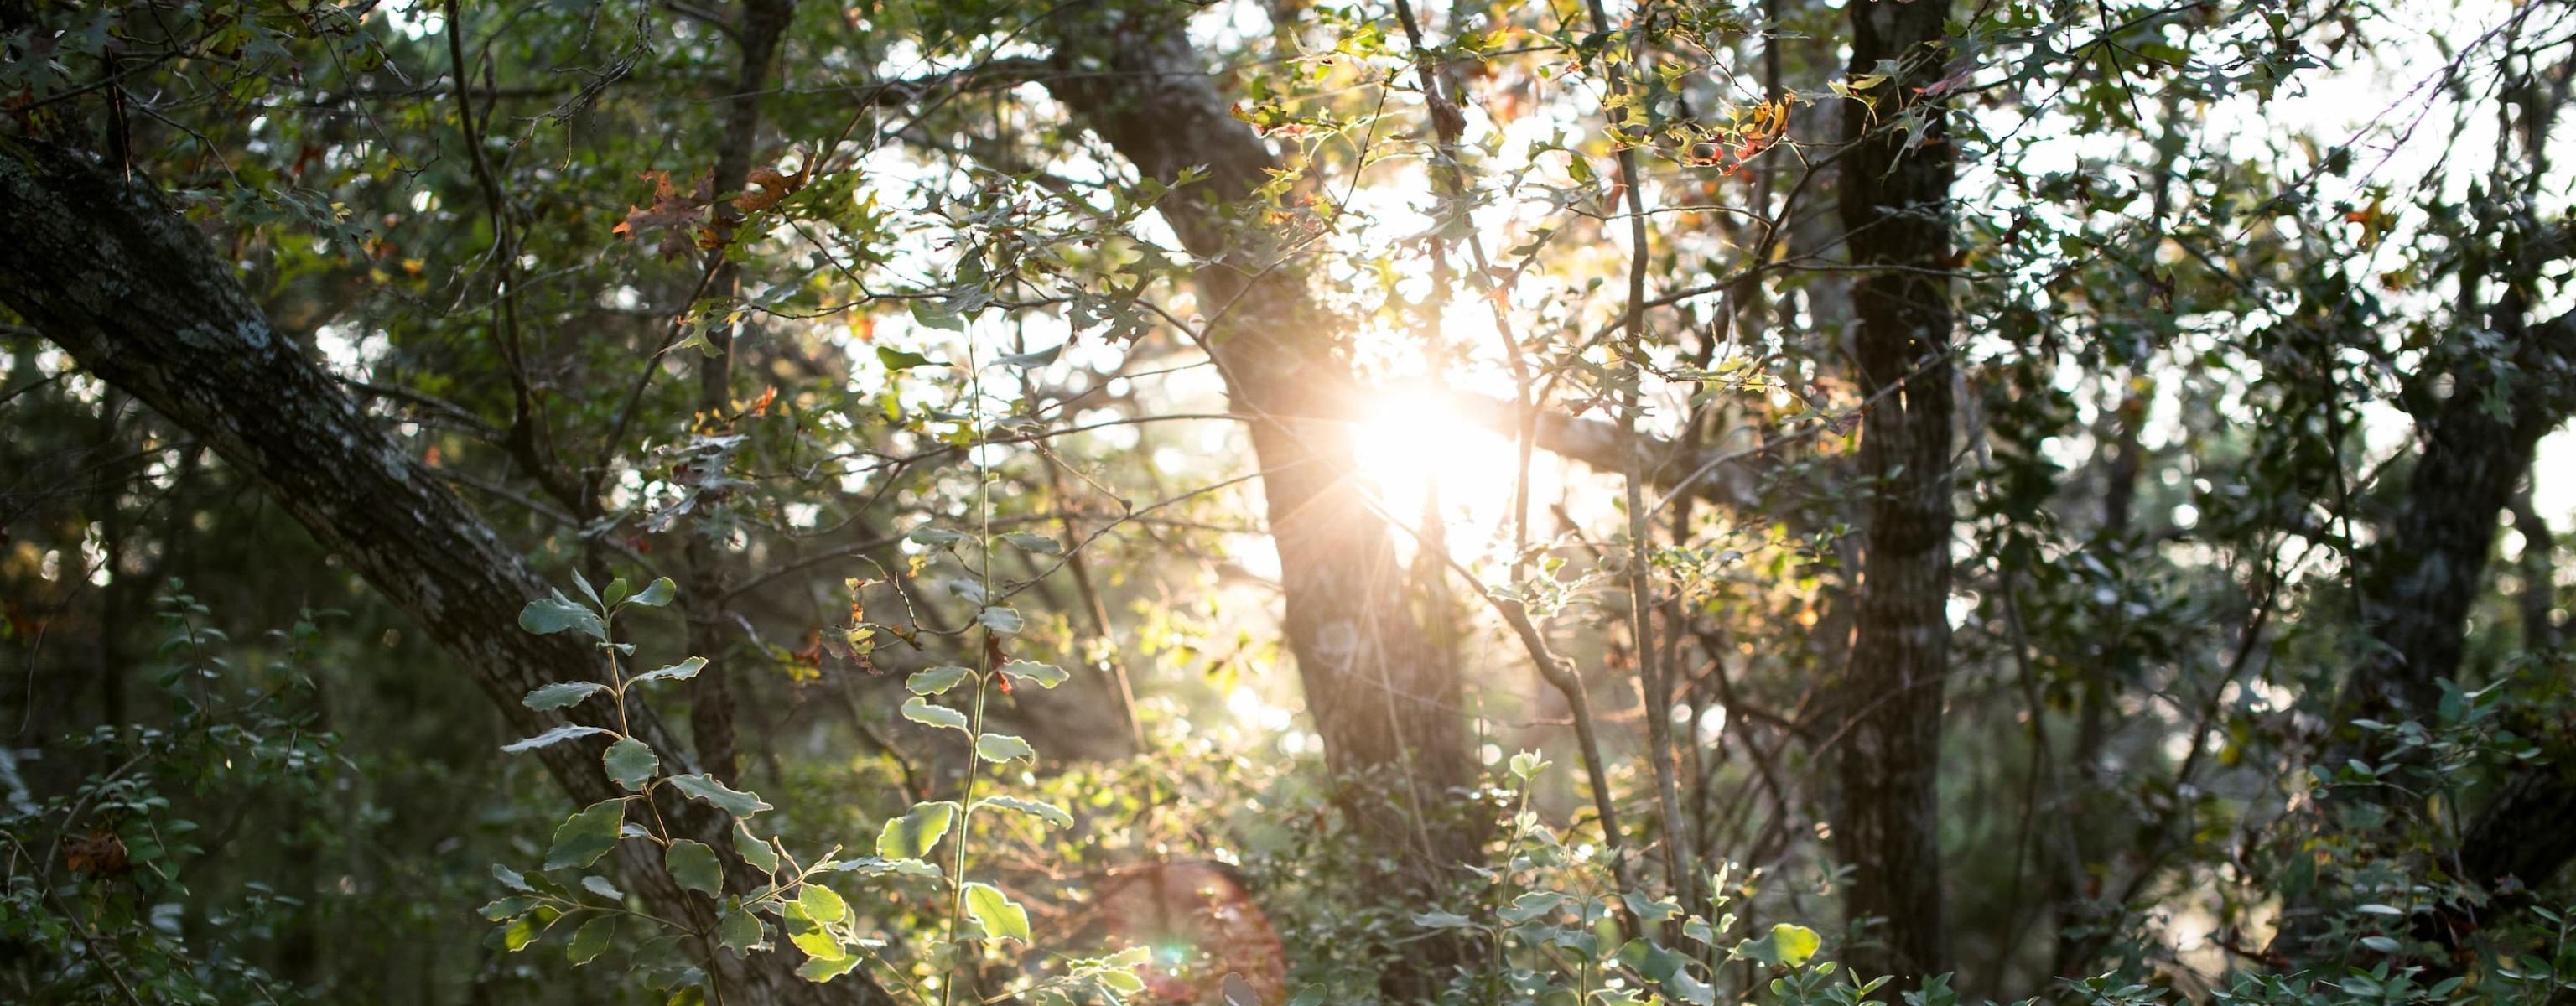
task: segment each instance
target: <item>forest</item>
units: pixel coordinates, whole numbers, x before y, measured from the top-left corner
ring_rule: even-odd
[[[2569,1006],[2576,995],[2576,141],[2576,4],[2525,0],[0,0],[0,1003],[849,1006]]]

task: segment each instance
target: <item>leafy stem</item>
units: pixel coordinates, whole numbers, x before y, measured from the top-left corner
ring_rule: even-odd
[[[948,923],[951,971],[941,988],[942,1006],[952,1003],[960,972],[971,968],[961,936],[966,911],[968,843],[983,755],[981,751],[987,692],[996,669],[992,656],[1000,647],[990,620],[979,614],[978,621],[985,645],[980,670],[973,675],[974,690],[968,718],[968,764],[955,823]],[[984,420],[981,372],[971,331],[965,340],[968,392],[966,413],[973,424],[974,447],[968,453],[977,475],[978,557],[978,604],[991,603],[992,532],[991,479],[986,449],[990,429]]]

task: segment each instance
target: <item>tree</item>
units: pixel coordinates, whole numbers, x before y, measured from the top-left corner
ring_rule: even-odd
[[[1950,77],[1944,4],[1875,2],[1851,4],[1852,78],[1883,77],[1873,89],[1859,92],[1844,110],[1846,146],[1839,172],[1840,211],[1852,260],[1865,270],[1852,283],[1854,357],[1863,396],[1860,474],[1873,484],[1856,632],[1840,703],[1846,726],[1836,754],[1841,789],[1835,823],[1836,855],[1856,869],[1847,910],[1854,918],[1886,918],[1888,950],[1854,959],[1864,973],[1893,973],[1908,981],[1952,970],[1940,866],[1938,772],[1950,629],[1954,419],[1950,292],[1952,147],[1940,82]],[[1895,130],[1875,120],[1896,118]]]
[[[1166,183],[1202,178],[1163,206],[1184,247],[1205,261],[1193,274],[1205,324],[1191,334],[1223,371],[1231,405],[1249,418],[1272,541],[1279,553],[1287,639],[1333,772],[1354,785],[1350,807],[1365,836],[1400,862],[1401,891],[1415,899],[1436,896],[1460,864],[1473,859],[1488,825],[1479,810],[1462,808],[1478,774],[1465,730],[1464,701],[1454,653],[1436,644],[1394,556],[1389,523],[1357,482],[1348,425],[1336,419],[1356,394],[1355,381],[1336,352],[1333,321],[1307,298],[1305,270],[1278,245],[1284,237],[1247,224],[1235,213],[1265,187],[1278,162],[1217,94],[1178,25],[1143,8],[1059,13],[1048,25],[1058,45],[1051,91],[1145,177]],[[1389,975],[1390,989],[1411,997],[1425,995],[1444,969],[1463,962],[1463,949],[1448,945]]]
[[[25,158],[0,163],[0,184],[19,211],[9,216],[0,267],[7,304],[90,369],[204,438],[222,456],[257,479],[275,499],[465,662],[470,677],[518,731],[535,735],[551,725],[520,702],[547,682],[593,678],[592,657],[567,638],[518,632],[518,608],[548,590],[462,502],[362,416],[258,311],[202,237],[165,209],[147,180],[122,180],[88,154],[32,144]],[[865,978],[842,987],[813,985],[794,978],[792,963],[775,951],[739,963],[718,981],[751,1002],[893,1002]],[[701,931],[712,933],[711,904],[682,891],[656,864],[640,856],[623,856],[625,885],[664,915],[702,920]],[[590,745],[556,745],[541,749],[547,769],[574,800],[589,804],[616,794]],[[722,851],[733,848],[731,820],[685,801],[671,800],[655,811],[698,840]],[[679,758],[682,750],[647,710],[630,728],[666,757]],[[574,722],[597,726],[622,714],[592,709],[569,714]],[[738,867],[730,882],[745,885],[750,875]]]
[[[2532,1006],[2555,996],[2566,954],[2568,689],[2569,168],[2553,152],[2576,13],[2543,3],[2433,10],[2306,3],[1335,2],[295,3],[0,4],[0,716],[1,1000],[387,1001],[1507,1003],[2141,1002],[2161,996],[2272,1003]]]

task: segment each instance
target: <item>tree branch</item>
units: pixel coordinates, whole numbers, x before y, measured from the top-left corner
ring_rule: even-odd
[[[521,697],[544,683],[605,677],[599,654],[571,636],[526,634],[516,626],[519,606],[550,588],[461,500],[339,392],[331,378],[270,326],[222,257],[142,180],[126,181],[87,154],[21,139],[21,156],[0,157],[0,269],[0,299],[94,374],[196,434],[451,651],[515,732],[536,733],[557,721],[524,708]],[[783,953],[741,959],[719,952],[707,955],[737,1003],[890,1005],[895,1001],[866,977],[821,986],[803,982]],[[596,744],[566,743],[538,749],[540,759],[573,800],[587,804],[622,794],[602,773]],[[690,918],[699,907],[639,845],[620,857],[625,884],[663,918]],[[700,804],[672,797],[656,805],[674,832],[709,843],[731,859],[732,820]],[[628,729],[675,766],[689,765],[683,750],[650,710],[636,710]],[[599,726],[613,725],[614,712],[594,703],[568,711],[567,719]]]

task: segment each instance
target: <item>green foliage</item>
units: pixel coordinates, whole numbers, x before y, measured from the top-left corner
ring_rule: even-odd
[[[649,745],[630,737],[622,737],[608,747],[602,756],[605,772],[611,780],[630,790],[640,790],[658,773],[659,761]]]
[[[993,884],[965,879],[967,837],[973,810],[991,806],[1030,815],[1059,828],[1075,824],[1070,813],[1050,803],[1000,794],[976,795],[970,774],[965,801],[923,801],[881,827],[872,859],[839,860],[837,846],[803,866],[748,832],[748,818],[776,808],[756,795],[698,773],[664,774],[652,746],[623,730],[566,724],[504,748],[523,751],[588,737],[613,736],[600,757],[604,777],[635,794],[603,800],[571,815],[558,826],[540,873],[526,874],[495,864],[493,877],[512,893],[483,907],[482,916],[501,925],[495,937],[509,951],[525,950],[568,919],[582,919],[566,946],[566,958],[577,966],[598,960],[614,944],[621,917],[698,938],[703,946],[742,957],[762,945],[768,925],[760,916],[774,914],[789,943],[805,955],[795,973],[811,982],[831,982],[864,967],[878,941],[859,936],[859,919],[845,899],[821,880],[826,874],[851,873],[867,878],[931,878],[951,892],[949,944],[963,940],[957,924],[970,917],[986,941],[1033,941],[1027,909]],[[593,624],[606,681],[551,683],[532,692],[525,705],[537,711],[563,710],[601,693],[625,709],[631,688],[646,681],[694,677],[708,662],[697,658],[631,677],[620,668],[631,647],[610,641],[621,607],[664,607],[675,597],[666,579],[629,598],[618,583],[602,594],[576,581],[576,587],[598,607],[565,614],[562,594],[530,602],[520,618],[523,629],[540,635]],[[1035,748],[1018,736],[980,731],[987,692],[1006,679],[1050,688],[1066,679],[1065,671],[1032,661],[1016,661],[983,670],[951,665],[913,674],[904,717],[968,733],[979,761],[1002,763],[1035,758]],[[583,876],[575,889],[548,875],[590,869],[629,837],[662,846],[662,869],[679,889],[722,899],[722,910],[694,924],[627,909],[624,896],[602,875]],[[661,811],[650,812],[648,827],[629,822],[630,803],[657,801],[666,788],[671,794],[708,805],[738,823],[729,839],[745,863],[770,876],[770,882],[750,891],[729,891],[715,847],[671,833]],[[1067,975],[1030,989],[1057,995],[1122,986],[1098,961],[1076,961]],[[693,986],[718,970],[710,960],[693,967],[655,973],[678,979],[681,993],[715,995],[717,990]],[[971,713],[927,705],[922,698],[963,686],[973,689]],[[952,870],[927,859],[954,830]],[[880,981],[909,982],[910,972],[898,970],[875,976]]]
[[[715,852],[710,846],[692,839],[674,839],[665,852],[665,866],[674,881],[683,889],[714,896],[722,894],[722,868]]]
[[[964,895],[965,903],[980,930],[990,939],[1011,939],[1026,943],[1031,939],[1026,910],[995,887],[979,882],[965,884]]]
[[[2464,521],[2447,569],[2418,569],[2431,452],[2562,428],[2566,352],[2525,352],[2566,305],[2568,235],[2562,6],[1953,4],[1947,53],[1852,67],[1852,3],[1565,5],[1352,3],[1015,5],[981,1],[794,8],[767,81],[739,82],[754,5],[19,4],[0,20],[0,147],[63,143],[150,180],[296,347],[394,435],[405,472],[477,507],[490,553],[422,561],[434,601],[397,612],[378,564],[316,543],[227,428],[182,427],[68,360],[31,316],[0,316],[0,640],[11,652],[0,999],[31,1002],[736,1001],[726,969],[768,967],[905,1001],[1331,1003],[1949,1005],[2025,995],[2069,1006],[2537,1006],[2571,994],[2566,878],[2470,876],[2458,853],[2497,794],[2566,774],[2572,736],[2562,512]],[[1862,393],[1852,336],[1869,310],[1852,234],[1931,221],[1950,258],[1919,267],[1955,314],[1954,526],[1911,530],[1949,557],[1940,756],[1933,809],[1945,905],[1918,918],[1853,919],[1838,763],[1860,744],[1835,690],[1884,594],[1865,578],[1887,485],[1860,426],[1906,398]],[[454,573],[523,560],[563,585],[519,610],[519,630],[587,647],[591,671],[492,702],[459,675]],[[2338,698],[2386,666],[2413,587],[2472,562],[2456,661],[2411,709],[2352,712]],[[1245,177],[1175,119],[1140,138],[1086,118],[1080,88],[1140,79],[1229,112],[1273,161]],[[1964,166],[1941,205],[1856,207],[1847,126]],[[1289,696],[1353,651],[1457,676],[1454,694],[1413,682]],[[1860,975],[1901,929],[1947,934],[1956,975]],[[1318,540],[1384,561],[1392,586],[1290,568]],[[235,644],[192,599],[145,596],[172,572],[278,640]],[[1394,779],[1490,749],[1489,778],[1423,799]],[[1263,492],[1309,482],[1358,489],[1317,517]],[[1471,851],[1422,878],[1408,863],[1453,828]],[[1140,911],[1139,874],[1210,865]],[[1456,720],[1468,752],[1420,750],[1433,716]],[[1182,72],[1102,67],[1189,44]],[[1172,147],[1187,169],[1142,168],[1127,144]],[[1528,671],[1554,656],[1588,710]],[[1278,401],[1248,392],[1270,368],[1298,376]],[[478,901],[489,942],[453,935]]]
[[[615,847],[621,837],[627,800],[620,798],[602,801],[570,816],[557,828],[543,868],[551,870],[587,868]]]
[[[155,605],[166,666],[157,676],[157,692],[174,714],[162,727],[100,727],[53,751],[87,773],[60,793],[24,790],[32,765],[12,754],[0,758],[12,797],[0,810],[0,854],[8,863],[6,889],[0,891],[0,996],[28,1003],[304,1001],[299,988],[261,963],[272,935],[314,909],[305,899],[260,881],[228,881],[221,871],[223,851],[245,800],[273,800],[301,814],[318,814],[345,770],[338,736],[319,729],[313,661],[329,613],[306,612],[266,650],[239,645],[213,623],[213,611],[174,581]],[[295,829],[273,837],[302,844],[310,837]]]
[[[888,821],[877,839],[876,848],[878,856],[890,860],[919,860],[927,858],[931,850],[947,832],[959,808],[953,801],[932,801],[918,804],[900,818]]]

